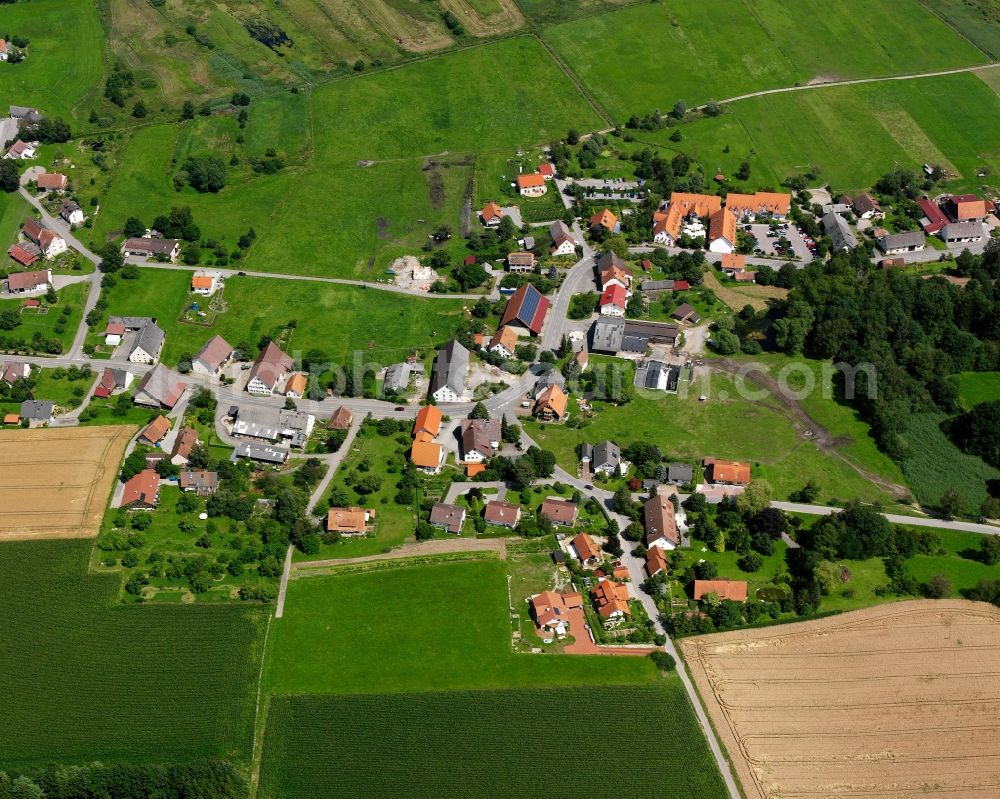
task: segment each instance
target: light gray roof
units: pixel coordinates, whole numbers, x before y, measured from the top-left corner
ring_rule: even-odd
[[[20,410],[20,417],[35,421],[49,421],[52,417],[54,406],[54,402],[33,400],[26,400],[21,403]]]
[[[269,446],[247,442],[241,442],[234,450],[230,460],[234,461],[240,458],[245,458],[268,463],[283,464],[288,458],[291,452],[286,448]]]
[[[462,394],[465,390],[464,381],[469,365],[470,352],[456,340],[452,340],[438,351],[431,375],[428,393],[432,395],[445,385],[457,394]]]
[[[642,292],[658,290],[672,290],[674,286],[674,280],[670,279],[666,279],[662,280],[644,280],[640,285],[640,289]]]
[[[154,323],[150,321],[141,328],[132,351],[133,352],[140,348],[149,355],[155,358],[158,354],[165,338],[165,332]]]
[[[621,350],[625,324],[625,320],[621,318],[603,318],[596,321],[592,329],[592,337],[591,350],[597,352],[607,352],[614,353]]]
[[[692,482],[693,476],[693,468],[691,464],[687,463],[671,463],[668,467],[668,481],[671,482],[683,484]]]
[[[823,224],[826,234],[830,236],[835,250],[851,249],[857,246],[858,242],[846,220],[831,210],[823,216]]]
[[[121,324],[128,330],[139,330],[149,324],[153,324],[155,320],[149,317],[135,316],[109,316],[108,325]]]
[[[984,232],[982,223],[973,221],[965,221],[946,224],[941,231],[941,235],[945,240],[952,239],[958,239],[981,238]]]
[[[550,225],[549,232],[550,236],[555,244],[559,245],[565,240],[569,239],[575,242],[575,238],[565,223],[561,220],[557,220]]]
[[[608,440],[598,443],[594,448],[592,462],[592,467],[597,468],[603,466],[609,466],[617,468],[621,460],[620,448],[613,442]]]
[[[402,362],[390,366],[387,368],[384,379],[384,390],[393,391],[405,390],[408,386],[411,370],[410,363]]]
[[[884,251],[901,248],[908,248],[922,246],[925,244],[925,234],[921,231],[908,231],[900,233],[891,234],[880,237],[878,240],[879,247]]]

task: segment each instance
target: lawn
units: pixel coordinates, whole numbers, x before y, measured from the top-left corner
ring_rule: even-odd
[[[616,120],[624,121],[629,115],[671,110],[676,100],[685,100],[689,105],[736,96],[756,90],[794,85],[818,78],[851,78],[932,70],[981,63],[986,59],[914,0],[900,2],[848,0],[831,8],[813,0],[792,4],[771,0],[747,0],[735,3],[724,0],[708,0],[695,4],[646,4],[551,27],[542,33]]]
[[[962,404],[967,409],[984,402],[1000,400],[1000,372],[966,372],[958,374],[959,386],[959,392]]]
[[[29,39],[28,56],[21,64],[0,63],[0,97],[4,98],[4,112],[7,104],[38,107],[44,114],[69,120],[82,116],[79,106],[103,74],[104,35],[94,0],[80,0],[68,3],[63,0],[34,0],[29,3],[6,4],[3,14],[3,34],[20,35]]]
[[[91,762],[177,762],[208,757],[230,758],[245,763],[250,759],[255,698],[265,617],[258,609],[245,607],[114,607],[119,589],[119,578],[87,575],[85,569],[92,541],[0,544],[0,590],[5,611],[4,646],[0,648],[0,674],[4,674],[4,702],[0,717],[0,769]]]
[[[28,214],[29,206],[17,193],[0,192],[0,240],[5,252],[8,247],[16,241],[17,233]],[[12,266],[13,262],[5,261],[5,266]]]
[[[599,403],[594,417],[578,429],[562,425],[526,423],[526,431],[541,446],[554,452],[559,463],[571,473],[577,471],[576,445],[585,441],[595,443],[609,439],[623,446],[635,441],[646,441],[656,444],[671,459],[699,461],[705,456],[751,461],[754,476],[766,478],[774,490],[774,498],[786,498],[791,491],[801,488],[807,480],[814,479],[821,487],[821,499],[844,497],[886,502],[887,495],[841,461],[824,455],[812,442],[800,438],[791,423],[772,398],[759,403],[742,399],[733,382],[724,376],[713,374],[693,383],[684,395],[641,391],[626,406],[614,407]],[[704,403],[698,399],[703,393],[710,398]],[[627,379],[631,381],[631,367],[627,367]]]
[[[24,349],[30,349],[32,341],[36,335],[41,335],[45,340],[58,339],[61,343],[63,353],[70,348],[82,317],[83,308],[90,285],[85,282],[68,285],[57,293],[58,303],[45,313],[27,310],[19,314],[20,324],[12,331],[4,333],[2,337],[21,342]],[[0,311],[20,308],[24,300],[18,299],[0,300]],[[69,313],[63,313],[66,307],[71,309]]]
[[[448,340],[461,318],[460,300],[414,298],[375,289],[269,278],[231,277],[226,284],[224,298],[230,310],[218,316],[213,326],[201,326],[178,321],[191,296],[189,292],[189,271],[143,269],[139,280],[120,280],[110,293],[109,314],[153,316],[167,333],[163,361],[175,365],[181,353],[196,353],[213,334],[221,335],[234,346],[245,341],[255,346],[262,336],[281,337],[290,355],[318,348],[341,365],[353,364],[355,356],[364,364],[399,362],[414,348],[431,348]]]
[[[504,564],[496,560],[397,569],[339,576],[305,577],[290,582],[283,618],[272,623],[264,681],[270,693],[368,693],[612,683],[647,683],[656,679],[652,664],[643,658],[521,655],[511,652],[511,623],[507,617],[508,598]]]
[[[976,456],[966,454],[956,447],[940,429],[940,424],[945,417],[940,414],[913,414],[909,427],[904,434],[907,456],[903,464],[903,470],[919,502],[930,507],[937,506],[944,492],[952,487],[964,498],[966,512],[976,513],[987,496],[986,481],[1000,479],[1000,471],[990,466]]]
[[[695,797],[713,799],[727,795],[677,676],[672,676],[661,684],[638,687],[609,686],[376,695],[348,697],[281,697],[271,700],[261,773],[261,799],[294,799],[320,796],[415,797],[509,797],[516,796],[575,797],[593,794],[596,784],[610,784],[621,796]],[[641,767],[634,763],[609,766],[606,739],[594,733],[598,709],[613,709],[614,743],[619,752],[643,752]],[[559,750],[573,755],[565,768],[542,766],[538,748],[555,734]],[[392,758],[372,757],[372,747],[390,741],[397,743]],[[651,738],[670,743],[650,747]]]

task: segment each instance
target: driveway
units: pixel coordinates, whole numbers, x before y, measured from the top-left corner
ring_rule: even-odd
[[[18,127],[17,120],[7,117],[0,120],[0,145],[4,145],[9,141],[17,139],[18,133]]]

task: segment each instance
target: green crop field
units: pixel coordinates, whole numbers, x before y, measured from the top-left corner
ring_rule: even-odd
[[[243,607],[115,607],[120,579],[92,576],[84,572],[92,541],[57,542],[7,543],[0,545],[0,592],[5,617],[0,662],[5,697],[0,717],[0,769],[95,761],[165,762],[207,757],[226,757],[246,762],[250,756],[257,681],[265,616],[260,610]]]
[[[903,469],[919,503],[933,507],[937,505],[946,489],[953,488],[964,498],[967,512],[976,512],[987,496],[986,481],[1000,479],[1000,471],[990,466],[976,456],[966,454],[956,447],[938,426],[945,417],[940,414],[914,414],[904,436],[907,449],[907,457],[903,464]]]
[[[851,0],[831,6],[812,0],[791,4],[774,0],[706,0],[698,3],[645,4],[596,17],[590,17],[551,27],[542,33],[610,113],[621,122],[630,115],[670,110],[679,98],[691,105],[711,100],[721,100],[756,90],[794,85],[816,79],[826,80],[897,74],[979,64],[987,59],[914,0],[900,2]]]
[[[263,334],[283,340],[289,353],[319,348],[338,363],[352,363],[356,352],[365,364],[379,362],[383,366],[400,360],[414,348],[430,348],[448,340],[461,319],[461,300],[416,298],[376,289],[271,278],[230,277],[223,295],[229,310],[217,316],[213,325],[203,326],[179,321],[181,313],[193,296],[189,294],[190,271],[142,269],[138,280],[120,280],[110,293],[109,314],[154,316],[167,335],[163,357],[167,364],[175,364],[182,353],[195,354],[212,335],[219,334],[235,346],[244,340],[255,346]]]
[[[610,683],[645,683],[657,678],[651,663],[644,658],[522,655],[511,652],[511,624],[507,619],[508,596],[503,563],[492,561],[414,567],[358,574],[299,578],[290,582],[283,618],[271,624],[264,684],[273,693],[363,693]]]
[[[976,45],[995,59],[1000,59],[1000,2],[996,0],[937,0],[933,2],[927,0],[926,4],[928,8],[938,14]]]
[[[958,375],[960,397],[963,406],[968,409],[983,402],[1000,400],[1000,372],[965,372]]]
[[[319,796],[418,797],[502,797],[521,796],[576,797],[594,794],[595,785],[606,784],[618,795],[711,799],[727,795],[678,679],[674,676],[662,684],[629,688],[613,686],[334,697],[288,697],[271,700],[261,774],[261,799],[294,799]],[[616,765],[608,763],[609,737],[624,759]],[[566,755],[559,765],[543,762],[555,747]],[[391,756],[372,756],[372,751],[394,742]],[[623,755],[641,752],[641,766]],[[597,709],[614,714],[602,720]]]
[[[0,95],[3,99],[5,112],[7,104],[37,107],[45,114],[70,120],[78,115],[78,107],[103,74],[103,33],[93,0],[80,0],[68,3],[63,0],[33,0],[29,3],[5,4],[2,21],[4,35],[20,35],[29,39],[28,56],[21,64],[0,63]]]

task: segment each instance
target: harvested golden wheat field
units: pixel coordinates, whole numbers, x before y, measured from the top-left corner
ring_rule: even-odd
[[[810,622],[690,638],[679,642],[717,731],[727,747],[748,799],[818,799],[828,797],[987,799],[1000,796],[1000,608],[980,602],[917,600],[891,604]]]
[[[48,428],[0,431],[0,540],[16,540],[93,537],[97,534],[108,498],[126,445],[135,429],[129,426],[80,428]]]

